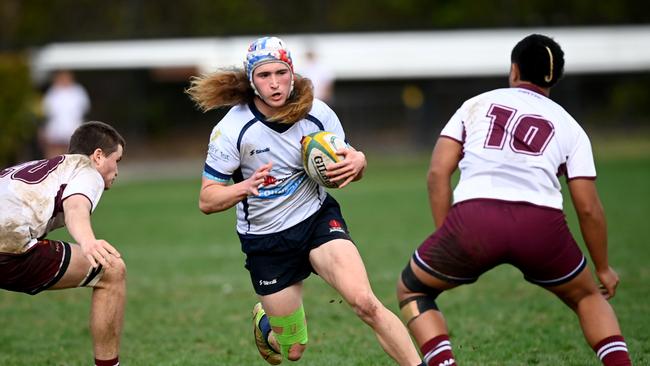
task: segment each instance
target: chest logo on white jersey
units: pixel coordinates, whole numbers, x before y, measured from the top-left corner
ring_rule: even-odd
[[[249,154],[249,156],[259,155],[260,154],[270,152],[270,147],[265,147],[267,148],[259,149],[252,149]]]
[[[293,171],[290,175],[279,177],[268,175],[265,179],[263,183],[258,187],[259,191],[259,195],[256,197],[263,199],[276,198],[293,194],[300,186],[306,178],[304,171]]]

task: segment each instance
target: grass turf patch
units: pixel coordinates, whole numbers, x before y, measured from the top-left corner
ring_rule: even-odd
[[[234,210],[206,216],[198,212],[199,178],[120,182],[107,192],[93,216],[97,236],[108,240],[122,252],[128,267],[128,299],[121,358],[127,365],[264,365],[254,346],[249,312],[256,301],[236,236]],[[438,302],[447,317],[458,362],[470,365],[596,365],[600,364],[583,339],[575,315],[549,293],[524,281],[519,271],[503,265],[482,277],[476,284],[455,289],[440,296]],[[330,191],[340,202],[353,237],[363,257],[375,292],[390,309],[397,311],[394,283],[413,250],[433,229],[426,192],[427,155],[384,159],[371,156],[365,179],[340,191]],[[598,158],[598,186],[609,220],[610,261],[623,279],[613,302],[635,363],[650,364],[649,313],[650,252],[647,248],[650,226],[646,224],[650,199],[650,157],[617,157]],[[0,365],[87,365],[93,359],[88,323],[91,290],[85,289],[46,292],[34,297],[0,291]],[[340,296],[314,275],[305,282],[305,308],[309,322],[310,344],[300,365],[393,365],[392,361],[383,353],[370,329],[358,320]],[[573,233],[579,238],[575,215],[568,197],[564,204]],[[52,238],[69,239],[63,229],[52,234]]]

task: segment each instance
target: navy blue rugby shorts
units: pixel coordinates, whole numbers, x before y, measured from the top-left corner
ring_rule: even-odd
[[[270,295],[305,279],[314,271],[309,259],[310,251],[334,239],[344,239],[352,241],[346,224],[342,216],[339,204],[328,194],[320,209],[301,223],[277,233],[263,235],[239,234],[243,252],[246,254],[245,266],[249,271],[255,292],[259,295]]]

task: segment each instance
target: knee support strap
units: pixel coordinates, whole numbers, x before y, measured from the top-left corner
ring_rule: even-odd
[[[97,268],[90,267],[86,275],[83,280],[79,283],[78,287],[94,287],[101,279],[106,269],[100,264]]]
[[[421,282],[417,277],[413,271],[409,262],[401,273],[401,279],[404,285],[412,292],[419,293],[423,293],[437,297],[442,291],[435,288],[429,286]]]
[[[287,316],[277,317],[268,316],[270,324],[273,329],[275,337],[281,348],[281,352],[284,358],[287,358],[289,349],[292,345],[297,343],[302,344],[306,344],[308,341],[307,327],[303,305],[301,305],[295,312]]]
[[[426,311],[431,310],[439,310],[435,301],[435,299],[428,296],[422,295],[410,297],[400,302],[400,309],[403,320],[405,321],[407,325]]]
[[[407,288],[413,292],[420,293],[424,293],[424,295],[418,295],[412,296],[400,302],[399,304],[403,320],[408,324],[426,311],[431,310],[439,310],[435,300],[442,291],[439,290],[426,285],[417,278],[411,268],[409,262],[403,271],[401,277],[402,281]]]

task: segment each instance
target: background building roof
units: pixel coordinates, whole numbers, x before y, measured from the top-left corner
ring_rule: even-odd
[[[554,38],[564,48],[566,60],[566,72],[577,73],[620,72],[650,70],[650,26],[618,26],[612,27],[539,28],[482,30],[317,34],[301,35],[280,35],[287,43],[292,52],[297,73],[308,49],[314,51],[322,62],[331,68],[337,79],[375,79],[480,76],[502,75],[508,72],[510,51],[519,40],[530,33],[541,33]],[[33,51],[32,68],[35,80],[42,80],[50,71],[62,68],[76,70],[103,69],[170,68],[195,68],[204,73],[220,67],[241,66],[248,44],[257,36],[235,37],[114,41],[74,43],[54,43]]]

